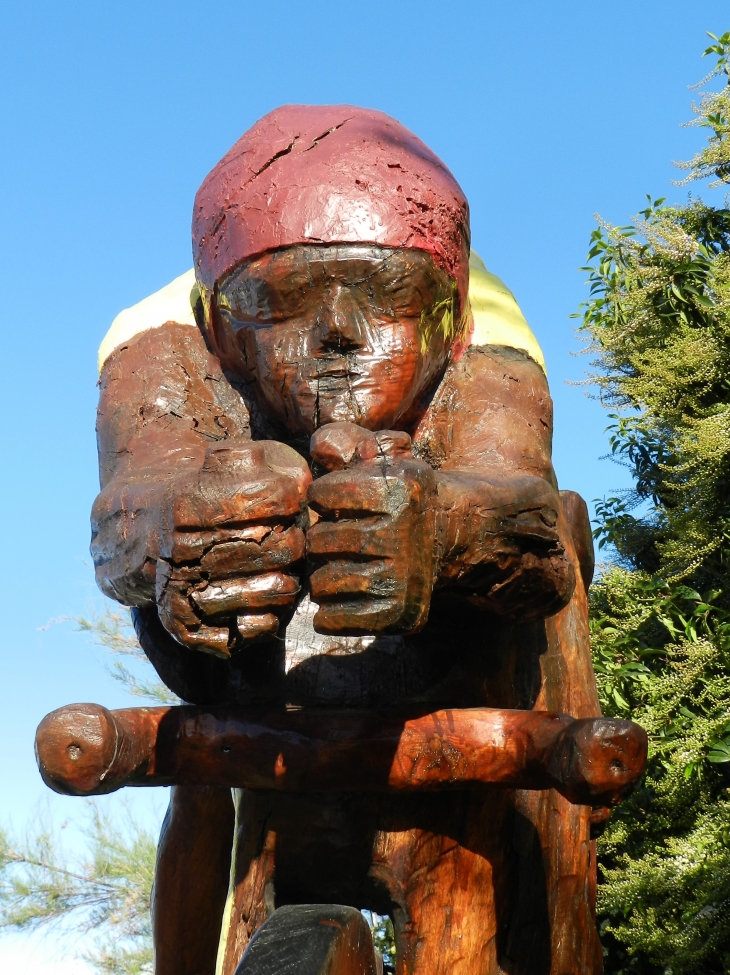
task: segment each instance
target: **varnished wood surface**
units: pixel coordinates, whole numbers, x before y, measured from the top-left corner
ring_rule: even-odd
[[[245,176],[250,154],[231,154],[224,167],[224,220],[218,205],[194,224],[202,295],[200,329],[168,323],[113,351],[104,368],[98,426],[102,488],[93,515],[93,550],[98,582],[106,594],[133,607],[142,644],[164,680],[198,710],[108,712],[85,705],[49,717],[38,738],[40,764],[52,786],[81,795],[110,791],[122,784],[178,783],[161,849],[155,900],[156,975],[214,975],[210,933],[220,925],[221,868],[192,892],[193,874],[206,857],[221,867],[231,819],[221,786],[238,785],[230,896],[219,972],[232,975],[256,932],[281,905],[335,903],[389,912],[395,922],[399,975],[600,975],[601,955],[594,922],[595,868],[591,806],[614,802],[641,770],[646,742],[636,727],[601,720],[589,651],[585,593],[592,569],[590,526],[580,498],[559,492],[551,461],[552,406],[544,371],[524,352],[499,346],[467,347],[446,337],[466,322],[466,209],[445,239],[459,260],[443,262],[444,200],[419,215],[408,200],[408,241],[414,218],[429,238],[423,247],[390,246],[392,240],[290,236],[309,193],[298,178],[270,211],[271,225],[255,207],[250,230],[290,228],[275,241],[241,249],[245,210],[229,207],[231,187],[270,195],[294,162],[304,173],[348,134],[323,125],[313,142],[257,140],[256,182]],[[403,206],[406,169],[395,144],[378,146],[395,164],[386,173]],[[376,209],[384,203],[382,181],[353,189],[358,215],[366,198]],[[314,193],[328,195],[331,186],[318,180]]]
[[[156,972],[173,972],[177,975],[212,975],[215,968],[230,872],[235,816],[230,789],[204,786],[177,786],[171,790],[170,802],[159,840],[151,904]]]
[[[100,586],[109,595],[140,608],[156,604],[165,629],[184,647],[228,657],[249,642],[280,635],[306,576],[322,602],[318,626],[328,634],[428,630],[430,588],[452,600],[451,614],[466,603],[498,617],[523,620],[543,617],[565,606],[574,586],[574,570],[557,527],[560,502],[550,464],[551,405],[543,370],[523,353],[499,348],[470,349],[447,369],[437,390],[427,384],[414,402],[404,430],[369,430],[381,406],[398,398],[386,383],[369,386],[373,416],[358,413],[319,427],[311,444],[283,427],[269,401],[280,397],[288,362],[265,328],[251,333],[248,363],[262,359],[255,377],[230,362],[225,375],[193,328],[170,323],[133,339],[110,356],[104,368],[98,425],[103,489],[94,506],[92,547]],[[350,429],[344,440],[399,441],[398,450],[355,451],[334,442],[333,427]],[[238,331],[251,332],[231,314],[216,325],[219,344],[239,353]],[[344,359],[365,375],[373,364],[363,335]],[[306,248],[278,257],[279,273],[294,272]],[[390,374],[405,370],[411,382],[427,381],[406,369],[406,356],[392,361],[381,351]],[[309,526],[297,513],[307,500],[322,521]],[[326,342],[312,358],[320,372],[334,353]],[[256,504],[256,492],[266,485],[279,504]],[[308,458],[319,475],[308,490],[308,466],[287,444]],[[342,330],[359,309],[348,306],[336,317]],[[342,383],[330,377],[331,394],[343,397]],[[308,565],[302,564],[302,532],[307,536]],[[417,336],[410,336],[409,356],[417,354]],[[374,488],[384,476],[388,484],[376,498]],[[368,249],[360,247],[359,260],[373,259]],[[369,546],[372,554],[362,559],[356,549]],[[291,332],[294,322],[276,326]]]
[[[452,791],[328,796],[245,790],[239,795],[231,910],[221,975],[232,975],[252,934],[266,918],[269,904],[333,901],[391,914],[395,924],[399,975],[601,975],[602,955],[595,924],[595,844],[591,838],[591,806],[571,804],[555,790],[527,791],[470,785]],[[588,641],[587,601],[581,579],[569,606],[539,627],[545,642],[535,641],[539,675],[534,703],[536,709],[554,708],[586,718],[599,712]],[[536,626],[513,626],[506,632],[504,697],[517,692],[521,673],[510,669],[517,659],[524,668],[527,658],[520,654],[520,643]]]
[[[257,931],[236,969],[235,975],[379,975],[370,931],[361,913],[354,908],[341,905],[286,905],[275,911]]]
[[[617,802],[644,770],[647,742],[644,730],[629,721],[601,718],[576,719],[548,712],[487,709],[445,710],[414,717],[352,711],[294,711],[256,715],[229,709],[206,710],[194,707],[138,708],[110,712],[96,705],[78,705],[52,712],[39,727],[35,746],[44,781],[59,792],[80,795],[104,794],[126,785],[208,785],[304,792],[364,792],[418,790],[479,783],[530,789],[555,788],[571,801],[591,805],[608,805]]]
[[[577,560],[585,590],[589,590],[595,570],[595,558],[592,532],[587,504],[583,498],[576,492],[568,490],[561,490],[560,495],[562,508],[569,526]]]

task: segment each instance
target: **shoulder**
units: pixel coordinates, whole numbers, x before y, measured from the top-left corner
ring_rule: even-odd
[[[169,322],[174,322],[180,325],[197,327],[193,308],[198,296],[194,270],[192,269],[133,306],[122,311],[116,316],[102,342],[98,354],[98,366],[100,374],[107,359],[117,348],[149,330],[158,328]]]
[[[525,353],[546,373],[544,356],[537,340],[526,320],[513,294],[499,278],[487,270],[479,255],[472,251],[470,255],[470,265],[469,300],[473,321],[470,337],[469,347],[494,346],[517,349]]]
[[[544,371],[525,350],[499,345],[470,346],[458,361],[450,365],[434,398],[414,435],[415,450],[435,467],[442,469],[461,469],[465,464],[468,468],[494,472],[535,474],[552,479],[551,452],[552,404]]]

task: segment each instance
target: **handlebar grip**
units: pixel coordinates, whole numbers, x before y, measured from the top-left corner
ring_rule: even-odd
[[[97,704],[74,704],[53,711],[44,718],[37,729],[35,747],[38,766],[44,782],[53,790],[61,794],[78,796],[97,795],[113,792],[124,782],[145,771],[154,754],[156,721],[150,721],[151,714],[160,710],[140,708],[114,713]]]

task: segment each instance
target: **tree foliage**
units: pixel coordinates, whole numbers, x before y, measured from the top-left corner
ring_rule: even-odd
[[[599,909],[608,975],[714,975],[730,971],[730,209],[696,200],[675,207],[651,198],[632,225],[616,227],[601,222],[592,235],[589,257],[590,298],[583,307],[581,329],[595,355],[593,381],[611,414],[611,454],[633,472],[634,490],[598,503],[597,542],[616,557],[592,588],[591,600],[592,641],[600,695],[605,713],[636,718],[650,733],[649,769],[639,789],[615,814],[600,844],[601,883]],[[26,929],[73,918],[74,928],[92,935],[97,945],[86,956],[105,975],[138,975],[151,969],[149,902],[156,850],[153,837],[131,821],[123,829],[92,804],[87,832],[88,852],[78,863],[66,855],[57,831],[42,826],[21,843],[0,831],[0,927]],[[694,107],[694,124],[709,131],[706,147],[680,167],[688,173],[683,183],[709,178],[711,187],[730,184],[730,83],[715,91],[706,91]],[[164,686],[138,675],[133,663],[144,658],[122,613],[76,621],[115,656],[110,672],[133,693],[160,703],[174,701]],[[716,57],[716,65],[701,85],[720,77],[730,82],[730,32],[713,38],[704,55]],[[391,920],[370,915],[374,938],[389,965],[394,961]]]
[[[730,212],[694,199],[678,207],[652,198],[631,226],[614,227],[599,221],[589,252],[590,297],[582,309],[581,331],[590,339],[595,369],[592,379],[611,414],[611,454],[633,472],[634,489],[598,504],[597,541],[615,557],[592,589],[591,606],[594,657],[604,712],[638,720],[650,735],[649,767],[642,785],[614,816],[600,845],[601,885],[599,903],[607,973],[717,973],[730,971]],[[704,95],[695,109],[695,124],[711,130],[707,146],[685,165],[689,180],[711,177],[716,184],[730,183],[730,86]],[[730,34],[725,34],[704,52],[718,59],[708,78],[728,77]]]
[[[381,915],[364,909],[363,914],[369,925],[372,933],[374,947],[383,957],[385,972],[394,972],[396,959],[394,927],[392,919],[386,915]]]
[[[86,856],[69,857],[59,830],[47,825],[32,828],[24,841],[12,840],[5,831],[0,831],[0,928],[30,930],[55,923],[77,940],[79,934],[91,935],[89,946],[80,954],[104,975],[140,975],[151,972],[152,955],[149,904],[153,879],[156,843],[152,834],[141,827],[128,815],[121,820],[89,802],[85,830]]]
[[[692,106],[696,117],[690,124],[711,130],[711,134],[705,147],[688,162],[677,163],[679,167],[689,171],[689,175],[681,182],[686,183],[696,180],[708,178],[715,180],[708,185],[713,188],[730,183],[730,144],[727,139],[730,134],[730,88],[727,84],[718,92],[710,91],[703,94],[700,103]],[[721,37],[708,33],[714,43],[705,50],[703,56],[717,55],[716,67],[695,87],[700,87],[717,76],[725,75],[730,77],[730,32],[726,32]]]
[[[84,853],[70,854],[67,830],[54,827],[51,813],[28,825],[25,838],[11,837],[7,830],[0,829],[0,930],[32,930],[53,927],[75,956],[85,959],[102,975],[143,975],[152,971],[152,942],[149,910],[156,851],[156,838],[117,803],[111,808],[92,799],[85,804],[86,814],[78,820]],[[178,700],[160,683],[143,676],[149,665],[135,637],[128,612],[109,609],[92,617],[73,619],[80,631],[91,634],[95,643],[111,653],[110,674],[132,694],[160,703],[174,703]],[[88,936],[78,940],[78,933]]]
[[[87,617],[77,617],[71,618],[79,631],[91,634],[95,643],[110,652],[112,658],[108,670],[111,676],[123,686],[128,693],[159,705],[174,704],[180,703],[178,698],[157,678],[150,679],[147,675],[150,671],[149,661],[140,646],[130,622],[129,612],[118,608],[113,609],[107,605],[104,612]]]

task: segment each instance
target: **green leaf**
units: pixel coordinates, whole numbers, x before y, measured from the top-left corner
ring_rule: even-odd
[[[709,750],[707,756],[708,761],[714,764],[721,764],[726,762],[730,762],[730,741],[723,740],[710,743]]]

